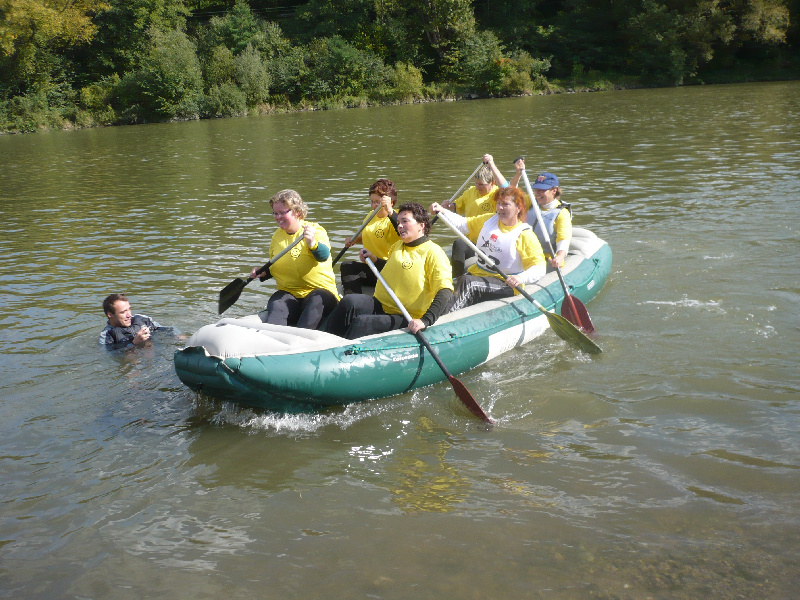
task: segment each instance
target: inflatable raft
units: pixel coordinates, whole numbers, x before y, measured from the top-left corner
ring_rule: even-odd
[[[258,314],[240,318],[226,318],[198,330],[174,356],[175,369],[182,382],[192,389],[210,396],[249,406],[284,412],[304,412],[396,395],[447,380],[441,370],[412,334],[405,329],[349,340],[325,332],[264,324]],[[443,316],[424,333],[452,374],[456,375],[477,367],[514,348],[530,342],[548,328],[547,318],[523,296],[477,304]],[[585,303],[594,298],[603,286],[610,272],[612,255],[609,245],[586,229],[574,228],[570,251],[562,271],[571,293]],[[525,289],[548,310],[558,311],[563,297],[563,290],[556,273],[552,272]]]

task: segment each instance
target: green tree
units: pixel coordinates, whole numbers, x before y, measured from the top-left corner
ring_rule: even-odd
[[[248,105],[253,106],[267,100],[269,92],[270,80],[268,71],[260,53],[252,45],[248,45],[243,52],[234,58],[235,81],[244,95]]]
[[[459,45],[450,49],[445,58],[445,66],[444,73],[448,78],[467,85],[478,91],[496,94],[500,92],[503,86],[503,79],[511,74],[503,55],[503,49],[497,38],[492,32],[485,31],[474,33],[465,38]]]
[[[199,27],[197,35],[198,43],[201,54],[206,54],[213,48],[221,45],[226,47],[232,51],[234,55],[241,54],[249,44],[268,59],[288,51],[290,44],[277,24],[261,19],[254,14],[245,0],[237,0],[233,7],[222,16],[213,16],[206,25]]]
[[[740,37],[760,43],[771,45],[785,43],[790,23],[790,12],[787,3],[780,0],[742,0],[734,4],[740,15],[739,23]]]
[[[0,0],[0,72],[1,86],[9,93],[22,93],[46,89],[64,78],[66,66],[63,55],[64,49],[89,43],[98,31],[92,17],[106,10],[108,6],[105,2],[93,0]]]
[[[178,30],[166,31],[151,28],[144,55],[141,60],[139,68],[125,76],[120,84],[120,93],[119,98],[128,109],[128,118],[135,121],[148,120],[153,118],[162,120],[199,118],[200,104],[203,97],[203,83],[201,66],[195,51],[195,45],[184,32]]]
[[[432,48],[439,54],[440,58],[444,60],[452,49],[467,43],[468,39],[476,33],[476,23],[470,0],[414,0],[421,17],[419,23]]]
[[[331,38],[324,38],[313,41],[308,48],[309,66],[313,75],[304,89],[304,95],[317,99],[331,96],[348,95],[357,95],[369,89],[376,89],[388,84],[391,80],[391,69],[387,68],[381,59],[373,54],[359,50],[338,36]]]
[[[209,86],[219,85],[223,83],[229,83],[233,81],[235,77],[235,65],[233,52],[228,48],[223,45],[218,45],[213,48],[211,54],[203,64],[203,71],[205,83]]]

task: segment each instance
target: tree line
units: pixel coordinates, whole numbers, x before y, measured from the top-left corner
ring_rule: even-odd
[[[489,97],[580,89],[677,85],[712,82],[795,78],[800,70],[800,0],[249,0],[0,0],[0,131],[32,131],[39,129],[219,117],[293,109],[324,108],[471,96]]]

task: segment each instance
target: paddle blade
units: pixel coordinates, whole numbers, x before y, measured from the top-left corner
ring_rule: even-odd
[[[451,375],[448,375],[448,379],[457,395],[464,405],[477,417],[488,423],[493,423],[492,419],[486,414],[463,383],[455,377]]]
[[[219,294],[218,314],[221,314],[236,302],[245,286],[249,283],[250,279],[246,280],[238,278],[229,283]]]
[[[594,333],[595,329],[584,304],[579,299],[572,295],[568,295],[561,304],[561,316],[565,318],[574,325],[588,334]]]
[[[591,354],[598,354],[602,352],[601,348],[564,317],[553,312],[548,311],[542,307],[539,310],[545,314],[552,330],[562,339],[578,348],[582,351]]]

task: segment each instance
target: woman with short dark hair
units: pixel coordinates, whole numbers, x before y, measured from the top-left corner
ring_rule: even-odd
[[[373,297],[363,294],[349,294],[344,297],[329,318],[325,331],[350,339],[388,331],[406,326],[413,334],[432,325],[444,312],[452,297],[453,289],[450,263],[441,247],[428,239],[430,224],[428,213],[422,205],[413,202],[402,204],[398,209],[398,232],[400,240],[393,245],[386,260],[380,260],[365,248],[358,254],[363,262],[367,258],[375,262],[383,277],[412,317],[411,322],[407,322],[383,285],[378,281]]]
[[[381,260],[387,260],[390,248],[400,239],[397,230],[397,214],[394,209],[398,194],[394,183],[390,179],[380,178],[369,187],[369,195],[372,211],[381,205],[381,210],[364,227],[362,231],[355,239],[348,237],[345,241],[345,247],[350,247],[355,244],[362,243],[364,248]],[[352,260],[341,263],[340,272],[343,290],[343,294],[362,293],[362,286],[376,286],[377,280],[372,272],[363,261]]]

